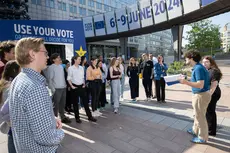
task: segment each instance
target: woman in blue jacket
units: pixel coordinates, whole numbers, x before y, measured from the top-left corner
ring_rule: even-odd
[[[158,64],[157,62],[154,66],[154,77],[156,81],[156,92],[157,100],[160,104],[160,102],[165,103],[165,83],[164,76],[168,75],[167,74],[166,72],[168,68],[166,64],[164,62],[163,57],[162,55],[158,55]]]

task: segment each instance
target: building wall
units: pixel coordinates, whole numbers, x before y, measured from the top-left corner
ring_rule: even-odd
[[[230,49],[230,26],[228,22],[224,27],[224,31],[223,29],[221,40],[222,38],[222,47],[224,51],[224,52],[228,52]]]
[[[78,19],[82,17],[89,16],[106,12],[114,10],[118,8],[124,7],[137,2],[139,0],[32,0],[28,2],[29,6],[29,14],[31,19],[40,20],[69,20]],[[156,33],[139,36],[129,38],[128,41],[129,44],[138,45],[137,49],[139,53],[147,52],[156,54],[161,53],[167,54],[167,52],[172,52],[172,37],[171,30],[164,30],[166,31],[156,32]],[[119,43],[119,40],[111,40],[112,42]]]

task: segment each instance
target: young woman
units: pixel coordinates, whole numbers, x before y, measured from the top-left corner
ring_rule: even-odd
[[[219,81],[221,80],[222,76],[222,74],[216,63],[212,57],[208,56],[205,56],[203,60],[203,64],[208,71],[209,71],[211,87],[210,86],[210,90],[211,96],[212,94],[211,100],[209,104],[207,109],[206,116],[208,124],[209,131],[209,135],[214,136],[216,136],[217,121],[216,112],[216,105],[218,100],[220,99],[221,95],[221,91],[219,87]]]
[[[167,74],[166,72],[168,68],[166,64],[164,62],[163,57],[162,55],[158,55],[158,64],[157,62],[154,66],[154,75],[155,75],[154,77],[156,81],[156,92],[157,100],[160,104],[160,102],[165,103],[165,83],[164,76],[168,75]]]
[[[111,79],[112,97],[112,103],[114,103],[114,113],[118,113],[119,104],[120,92],[120,80],[122,76],[122,74],[118,66],[119,66],[119,59],[118,61],[115,57],[113,58],[112,58],[109,70]]]
[[[2,76],[2,78],[0,81],[0,105],[4,104],[1,109],[0,115],[2,119],[6,122],[5,124],[9,126],[10,121],[9,112],[9,103],[5,100],[7,99],[10,85],[14,78],[18,75],[20,71],[20,66],[15,62],[17,61],[10,61],[6,63]],[[10,128],[11,127],[7,127],[9,128],[8,137],[8,152],[11,153],[16,153],[15,147],[14,145],[12,132]]]
[[[136,98],[139,97],[139,78],[138,67],[134,58],[132,58],[134,57],[130,58],[129,65],[127,69],[127,76],[129,77],[129,81],[131,96],[132,101],[135,102],[136,102]]]
[[[119,68],[121,72],[121,76],[122,75],[120,82],[121,81],[120,87],[121,85],[120,90],[120,100],[123,101],[124,86],[125,84],[125,68],[124,61],[122,57],[118,57],[119,63]]]
[[[97,67],[97,61],[99,61],[95,58],[92,58],[91,60],[91,64],[87,69],[86,75],[86,79],[88,82],[89,87],[91,91],[92,101],[91,100],[91,105],[93,113],[93,116],[99,116],[102,114],[98,111],[100,110],[97,110],[99,102],[100,91],[102,80],[102,75],[101,71],[99,67]]]
[[[92,115],[89,108],[87,94],[85,87],[84,72],[84,70],[82,66],[80,66],[81,59],[82,58],[77,55],[72,58],[74,60],[73,62],[74,64],[68,68],[68,75],[67,79],[70,85],[71,89],[71,98],[74,109],[75,119],[77,123],[82,123],[81,119],[80,121],[79,108],[79,99],[81,99],[87,116],[89,121],[95,122],[97,121]]]
[[[99,69],[100,68],[102,75],[102,79],[101,90],[99,100],[99,106],[102,110],[105,106],[106,102],[106,83],[107,71],[104,67],[103,69],[103,62],[100,60],[99,59],[97,66],[98,64]]]

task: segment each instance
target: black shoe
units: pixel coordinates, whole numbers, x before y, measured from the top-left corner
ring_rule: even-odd
[[[106,104],[108,104],[107,100],[105,103]]]
[[[158,103],[162,103],[162,101],[158,100],[157,101]]]
[[[93,117],[91,117],[87,119],[92,122],[96,122],[98,120]]]
[[[64,123],[71,123],[71,120],[68,118],[66,117],[61,120],[63,124]]]
[[[166,103],[166,101],[164,100],[160,101],[163,103]]]
[[[76,119],[76,122],[80,124],[83,122],[79,119]]]
[[[216,136],[216,133],[209,132],[209,136]]]

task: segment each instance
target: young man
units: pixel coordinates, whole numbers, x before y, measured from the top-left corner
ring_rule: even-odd
[[[149,101],[152,95],[152,87],[153,71],[153,63],[150,59],[149,61],[149,58],[147,54],[143,54],[142,57],[143,61],[141,65],[142,73],[142,82],[145,89],[146,97],[147,99],[145,100]]]
[[[188,81],[183,78],[180,80],[181,84],[184,84],[189,86],[192,87],[192,94],[193,92],[192,99],[192,105],[195,113],[194,120],[194,124],[192,128],[187,131],[189,133],[195,136],[191,141],[195,143],[205,143],[208,139],[208,126],[206,118],[206,111],[209,103],[211,99],[211,95],[209,91],[210,87],[209,73],[203,65],[199,63],[201,59],[201,55],[196,51],[190,51],[185,54],[186,64],[192,66],[193,66],[192,76],[191,77],[191,81]]]
[[[51,55],[50,59],[53,64],[52,65],[48,67],[48,83],[51,90],[53,94],[54,112],[55,116],[58,117],[58,111],[60,115],[60,117],[63,123],[70,123],[71,121],[65,116],[64,112],[66,101],[66,83],[65,78],[64,69],[62,65],[62,61],[58,53],[55,53]]]
[[[21,153],[33,153],[44,152],[55,153],[60,143],[64,137],[64,133],[62,129],[61,130],[62,125],[61,121],[54,116],[53,107],[52,102],[47,89],[45,85],[45,78],[40,74],[42,70],[46,68],[47,61],[48,57],[48,53],[44,45],[44,40],[40,38],[24,38],[19,40],[15,48],[15,54],[16,60],[22,69],[20,74],[13,80],[9,94],[9,107],[12,130],[16,152]]]
[[[71,98],[74,109],[75,118],[77,123],[82,123],[81,119],[80,121],[79,110],[79,106],[78,102],[80,97],[81,99],[89,121],[95,122],[97,121],[92,115],[89,108],[88,102],[89,98],[87,96],[86,88],[85,84],[84,71],[83,67],[79,65],[81,62],[81,57],[76,55],[71,59],[74,60],[74,65],[70,66],[68,70],[68,75],[67,79],[70,85],[71,89]]]
[[[0,65],[0,78],[1,78],[3,70],[4,70],[5,65],[8,61],[16,59],[15,58],[14,52],[15,44],[15,43],[11,41],[5,41],[1,43],[0,44],[0,60],[1,58]]]

